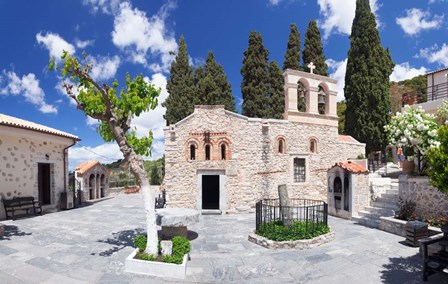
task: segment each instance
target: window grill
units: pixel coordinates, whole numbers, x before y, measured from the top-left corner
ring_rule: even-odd
[[[305,160],[304,158],[294,158],[294,182],[296,183],[301,182],[305,182],[306,175]]]

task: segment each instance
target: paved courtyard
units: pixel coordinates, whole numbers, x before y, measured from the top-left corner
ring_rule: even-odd
[[[90,206],[16,221],[2,221],[6,230],[5,237],[0,240],[0,283],[169,283],[173,282],[190,283],[369,283],[421,283],[421,262],[417,248],[412,248],[403,244],[403,238],[377,230],[357,225],[350,221],[330,217],[328,222],[337,235],[335,240],[318,248],[304,251],[279,250],[275,251],[260,247],[247,241],[247,236],[254,227],[254,214],[214,216],[201,216],[200,222],[189,229],[197,233],[197,238],[192,241],[191,260],[188,265],[188,275],[185,280],[165,279],[128,274],[124,272],[124,260],[132,251],[132,240],[135,235],[144,231],[143,200],[139,194],[129,195],[120,194],[115,198],[103,201]],[[447,279],[435,274],[430,278],[428,283],[448,283]]]

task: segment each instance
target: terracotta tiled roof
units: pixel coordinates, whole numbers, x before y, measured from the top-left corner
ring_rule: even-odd
[[[339,162],[335,164],[332,168],[338,166],[348,171],[355,173],[368,173],[369,171],[364,167],[357,163],[350,161],[346,161],[348,162]]]
[[[69,138],[73,139],[80,140],[77,136],[52,128],[42,125],[28,121],[14,117],[3,114],[0,113],[0,125],[4,125],[19,128],[32,130],[40,132],[47,133],[55,135]]]
[[[92,168],[97,165],[99,165],[104,168],[106,172],[110,173],[110,170],[104,166],[98,161],[87,161],[78,165],[75,169],[77,171],[81,173],[82,174],[86,172]]]
[[[344,142],[354,143],[358,143],[360,142],[356,140],[352,137],[347,135],[339,135],[339,141]]]

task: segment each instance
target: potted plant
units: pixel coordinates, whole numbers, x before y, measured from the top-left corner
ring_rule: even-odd
[[[407,167],[411,167],[412,170],[415,167],[415,159],[418,163],[418,173],[421,174],[424,170],[424,160],[426,154],[430,148],[438,147],[441,143],[438,141],[437,128],[438,127],[435,115],[428,114],[419,106],[417,109],[406,105],[404,111],[393,116],[389,124],[384,127],[390,144],[399,147],[403,147],[405,156],[407,161],[414,163],[412,166],[407,162]]]

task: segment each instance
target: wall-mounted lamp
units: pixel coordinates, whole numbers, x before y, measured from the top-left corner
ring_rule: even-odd
[[[48,161],[50,156],[48,155],[50,154],[45,154],[46,160]]]

